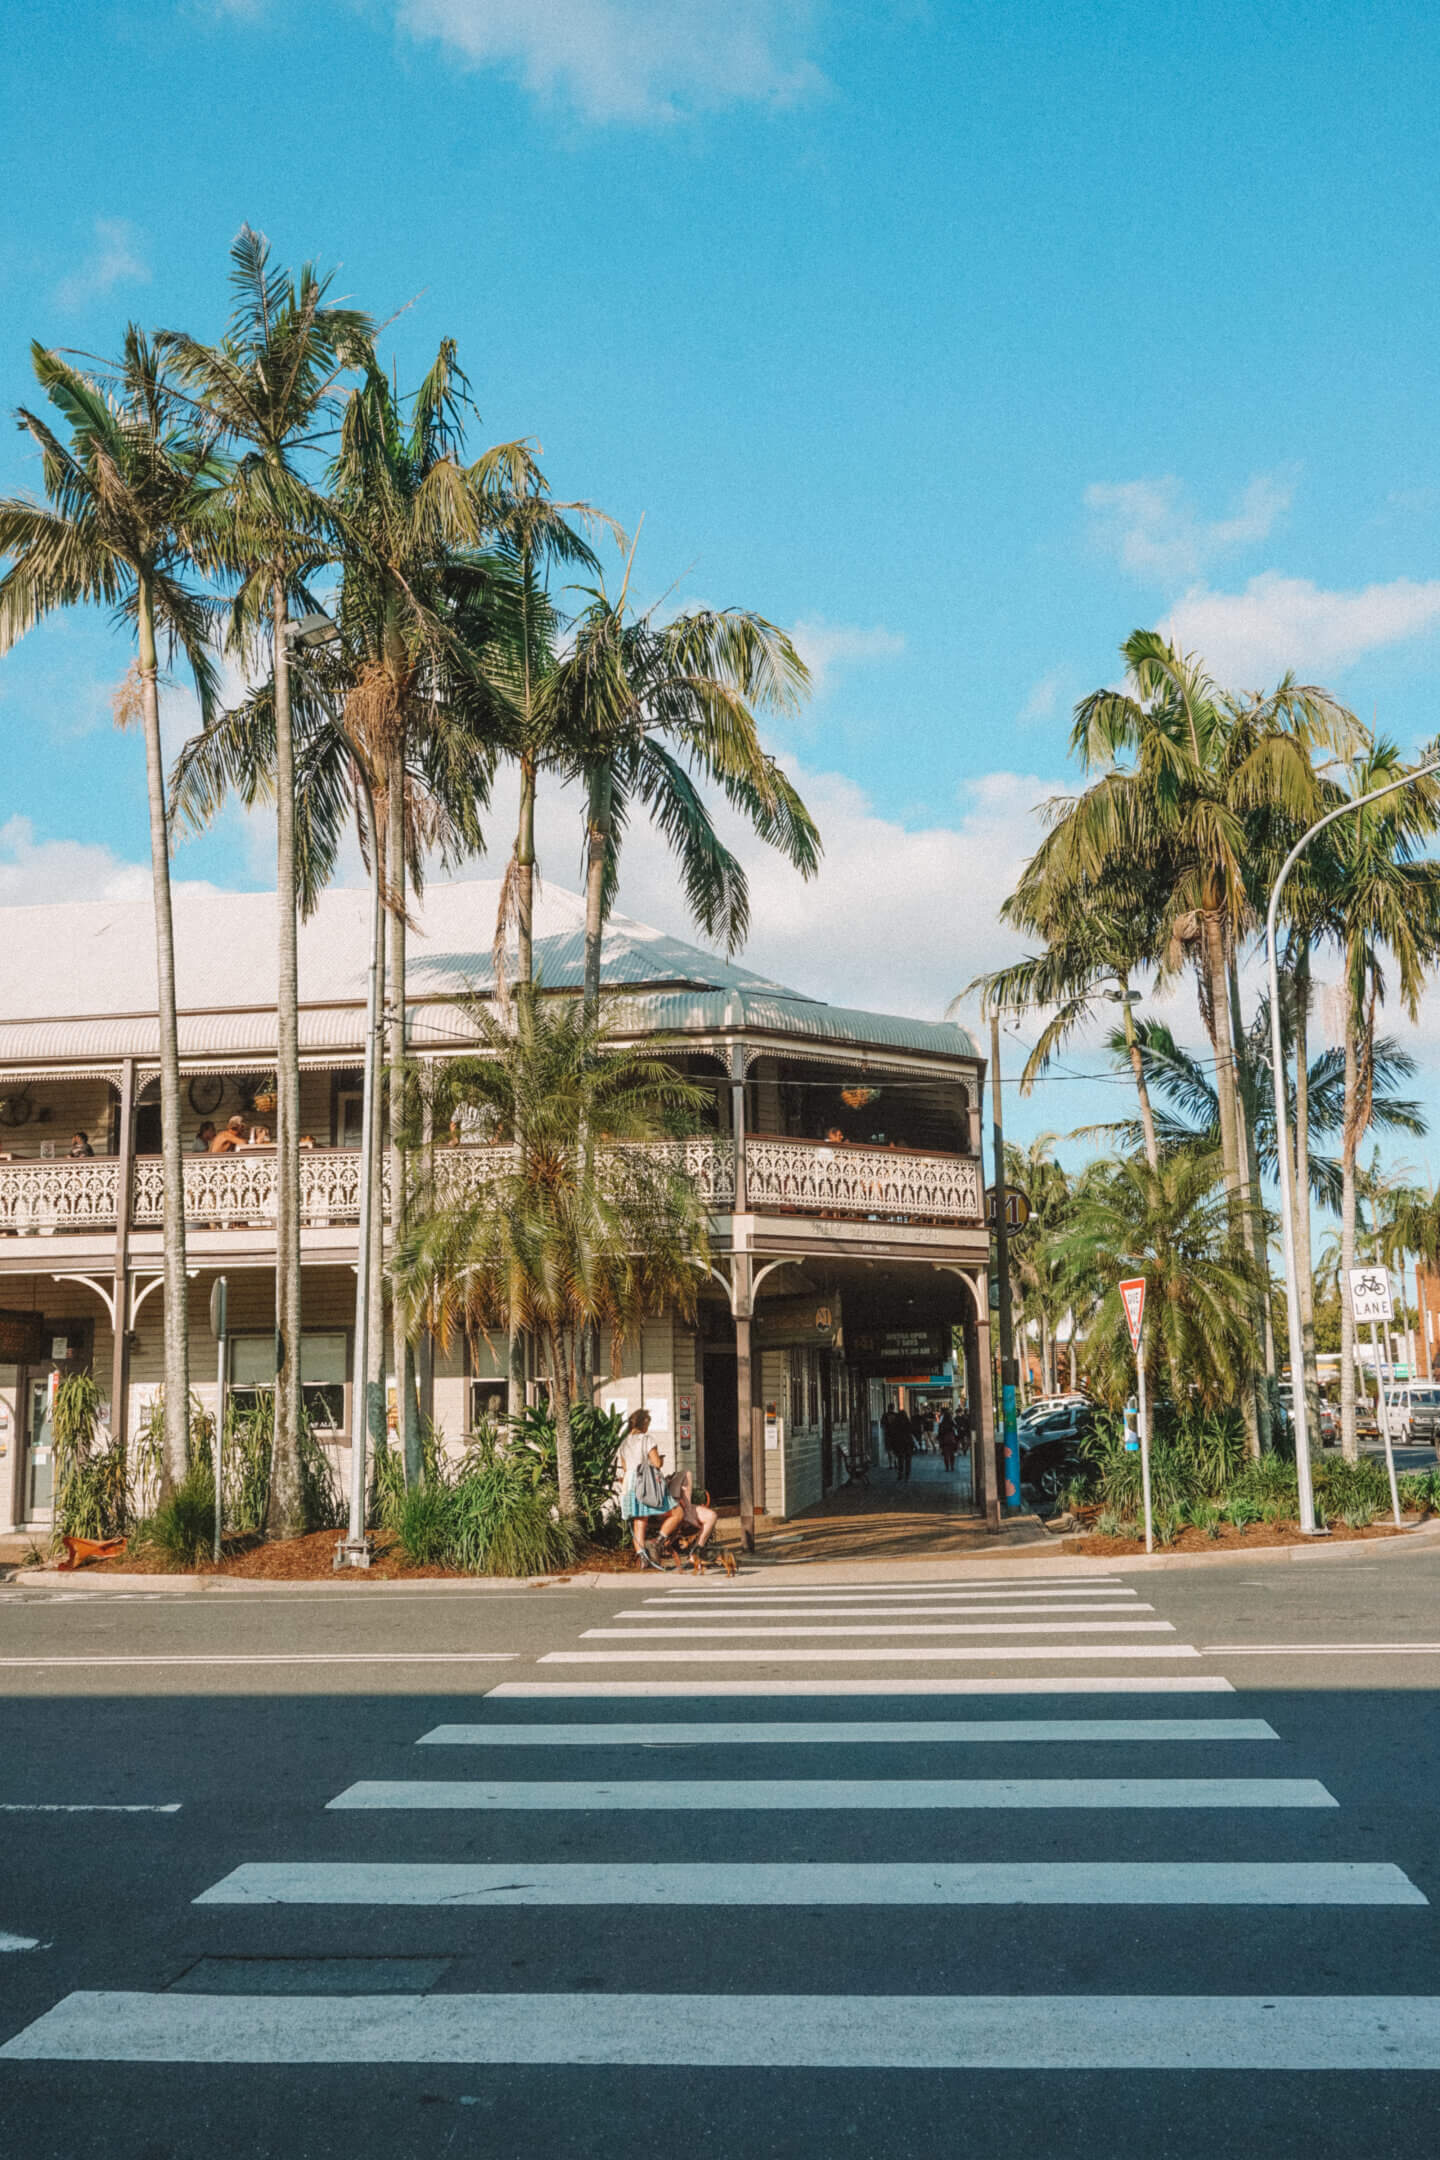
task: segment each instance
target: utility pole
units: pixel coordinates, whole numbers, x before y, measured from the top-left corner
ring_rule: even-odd
[[[1020,1475],[1016,1411],[1017,1366],[1014,1356],[1012,1300],[1008,1260],[1008,1196],[1005,1173],[999,1019],[998,1010],[991,1009],[991,1056],[992,1126],[996,1204],[996,1241],[999,1301],[1000,1365],[1004,1459],[1002,1502],[1008,1512],[1020,1509]]]

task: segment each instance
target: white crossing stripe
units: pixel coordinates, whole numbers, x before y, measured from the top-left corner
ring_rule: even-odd
[[[0,1812],[50,1814],[172,1814],[180,1811],[183,1803],[133,1804],[91,1803],[11,1803],[0,1803]]]
[[[1440,2069],[1440,1996],[835,1996],[561,1993],[282,1997],[116,1992],[72,1993],[0,2048],[0,2060],[279,2064],[604,2064],[656,2068],[674,2084],[675,2066],[926,2070],[930,2069],[1099,2070],[1403,2071]]]
[[[537,1661],[546,1665],[589,1663],[638,1663],[645,1664],[711,1662],[777,1664],[873,1661],[880,1662],[920,1661],[935,1663],[958,1660],[994,1662],[1023,1660],[1063,1662],[1087,1659],[1199,1658],[1200,1652],[1189,1644],[1113,1643],[1102,1644],[997,1645],[956,1647],[949,1645],[786,1649],[782,1647],[667,1650],[662,1648],[544,1653]]]
[[[783,1605],[746,1606],[717,1613],[707,1612],[702,1601],[682,1609],[686,1619],[730,1620],[742,1612],[746,1621],[757,1618],[880,1618],[893,1620],[950,1615],[998,1616],[1035,1614],[1084,1616],[1093,1613],[1153,1613],[1152,1604],[1108,1600],[1083,1604],[1071,1601],[1019,1604],[976,1603],[952,1601],[944,1603],[858,1605],[808,1605],[802,1608]],[[610,1617],[619,1620],[642,1621],[653,1625],[660,1616],[655,1607],[667,1608],[669,1601],[657,1600],[647,1607],[622,1609]]]
[[[1032,1603],[1055,1599],[1078,1603],[1138,1598],[1138,1591],[1120,1584],[1071,1586],[1067,1581],[1033,1587],[1017,1586],[1005,1589],[934,1586],[889,1592],[840,1587],[825,1589],[813,1585],[802,1592],[770,1589],[745,1591],[723,1586],[710,1589],[690,1578],[683,1578],[672,1588],[657,1588],[646,1600],[647,1605],[677,1607],[702,1606],[743,1608],[781,1602],[789,1609],[804,1609],[816,1604],[840,1603],[865,1605],[878,1600],[895,1607],[935,1600],[984,1606]]]
[[[1140,1621],[1083,1621],[998,1623],[984,1622],[780,1626],[724,1625],[621,1627],[597,1627],[584,1630],[581,1640],[618,1639],[632,1641],[697,1640],[711,1641],[744,1638],[906,1637],[1052,1635],[1119,1633],[1174,1633],[1173,1623],[1162,1620]]]
[[[750,1577],[737,1581],[728,1578],[708,1586],[681,1579],[674,1584],[672,1594],[697,1594],[719,1596],[811,1595],[844,1592],[865,1596],[879,1591],[925,1595],[956,1590],[970,1591],[992,1589],[1011,1594],[1028,1589],[1039,1595],[1049,1594],[1057,1587],[1100,1587],[1114,1590],[1125,1586],[1116,1574],[1061,1574],[1057,1572],[1041,1580],[1033,1574],[1023,1577],[1007,1577],[988,1574],[937,1578],[917,1583],[916,1577],[886,1582],[854,1581],[829,1587],[813,1581],[777,1585]]]
[[[13,1953],[27,1951],[39,1947],[39,1939],[27,1937],[0,1930],[0,1953]]]
[[[357,1781],[328,1803],[329,1810],[677,1811],[1003,1809],[1148,1809],[1333,1808],[1339,1804],[1317,1780],[1274,1778],[1122,1778],[1118,1779],[833,1780],[815,1779],[494,1781],[398,1780]]]
[[[683,1907],[778,1906],[1041,1905],[1426,1906],[1426,1898],[1398,1867],[1385,1863],[1161,1862],[1133,1863],[713,1863],[695,1869],[685,1886]],[[407,1907],[676,1905],[674,1863],[537,1864],[284,1862],[243,1864],[193,1901],[201,1905],[358,1905]]]
[[[1214,1644],[1205,1646],[1204,1654],[1208,1656],[1333,1656],[1414,1654],[1419,1655],[1440,1655],[1440,1642],[1368,1643],[1260,1644]]]
[[[760,1745],[980,1744],[1130,1742],[1253,1742],[1279,1739],[1271,1725],[1259,1718],[1039,1719],[918,1720],[883,1722],[854,1721],[583,1723],[539,1725],[444,1724],[421,1736],[418,1745],[564,1747],[668,1747]]]
[[[984,1678],[979,1677],[860,1679],[837,1677],[811,1681],[774,1679],[505,1681],[486,1691],[486,1701],[498,1698],[551,1701],[664,1699],[668,1700],[798,1698],[880,1698],[1151,1694],[1235,1694],[1234,1683],[1222,1676],[1118,1676],[1068,1675],[1064,1676]]]
[[[159,1667],[307,1666],[417,1664],[466,1664],[516,1661],[519,1653],[449,1652],[263,1652],[240,1654],[170,1654],[25,1656],[0,1658],[0,1669],[71,1669]]]

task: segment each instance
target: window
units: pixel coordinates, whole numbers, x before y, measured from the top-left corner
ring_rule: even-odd
[[[793,1349],[788,1355],[788,1416],[792,1431],[800,1429],[804,1421],[804,1353]]]
[[[818,1429],[821,1421],[820,1408],[820,1354],[812,1349],[806,1353],[808,1426],[812,1429]]]
[[[345,1426],[345,1386],[348,1362],[348,1338],[344,1331],[304,1334],[301,1341],[301,1386],[304,1409],[313,1429],[320,1432],[342,1431]],[[232,1337],[230,1343],[230,1399],[236,1413],[242,1415],[255,1407],[262,1392],[273,1388],[275,1369],[275,1339],[272,1332]]]

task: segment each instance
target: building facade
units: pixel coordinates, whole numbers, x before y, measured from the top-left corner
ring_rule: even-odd
[[[620,916],[607,929],[603,975],[623,1035],[661,1040],[705,1096],[704,1130],[676,1147],[709,1207],[712,1250],[693,1319],[657,1313],[613,1361],[602,1344],[600,1399],[648,1409],[666,1452],[723,1501],[740,1492],[742,1451],[749,1450],[757,1505],[782,1518],[816,1504],[873,1442],[887,1390],[949,1379],[953,1341],[965,1342],[959,1383],[989,1431],[988,1254],[980,1148],[983,1063],[960,1028],[831,1007]],[[148,901],[0,909],[0,1517],[0,1529],[49,1526],[53,1472],[48,1413],[55,1375],[84,1364],[97,1376],[111,1432],[134,1434],[162,1383],[162,1200],[153,939]],[[216,1278],[228,1285],[227,1387],[248,1393],[269,1386],[274,1370],[275,1156],[264,1144],[211,1154],[200,1131],[240,1115],[248,1132],[265,1128],[275,1053],[274,896],[191,892],[175,891],[193,1390],[210,1409],[222,1379],[207,1322]],[[334,889],[301,931],[302,1381],[311,1422],[344,1478],[350,1425],[368,901],[363,890]],[[440,1061],[470,1048],[465,1000],[493,989],[490,953],[499,887],[475,881],[430,888],[410,947],[405,1004],[411,1056]],[[455,1449],[503,1391],[502,1358],[485,1341],[423,1346],[420,1363],[426,1410]],[[536,912],[536,966],[542,994],[575,994],[581,980],[583,912],[578,897],[547,887]],[[496,1153],[437,1137],[434,1182],[443,1195],[476,1189]],[[995,1512],[982,1455],[977,1449],[980,1501]]]

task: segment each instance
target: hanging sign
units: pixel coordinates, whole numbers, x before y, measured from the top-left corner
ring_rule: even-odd
[[[1146,1278],[1136,1278],[1120,1282],[1119,1286],[1133,1349],[1138,1356],[1142,1327],[1146,1288]]]
[[[1005,1211],[1007,1228],[1012,1231],[1019,1230],[1029,1221],[1031,1208],[1027,1195],[1017,1188],[1006,1186]],[[998,1217],[997,1202],[997,1187],[993,1185],[985,1189],[986,1221],[992,1228],[996,1225]]]
[[[1348,1270],[1348,1277],[1353,1316],[1356,1322],[1390,1322],[1393,1318],[1393,1306],[1389,1276],[1385,1269],[1371,1267]]]

